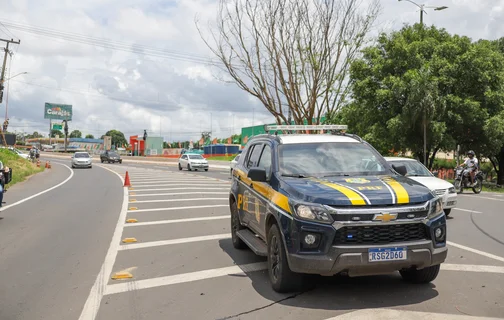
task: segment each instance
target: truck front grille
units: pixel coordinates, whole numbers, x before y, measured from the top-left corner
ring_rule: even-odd
[[[427,239],[428,237],[425,225],[421,223],[414,223],[410,224],[401,224],[362,226],[347,226],[337,230],[334,240],[334,245],[347,245],[370,244],[386,244],[400,242],[414,241]]]

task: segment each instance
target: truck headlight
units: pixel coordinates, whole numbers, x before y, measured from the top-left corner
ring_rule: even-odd
[[[300,218],[305,220],[309,220],[317,222],[331,224],[333,220],[329,212],[321,205],[316,204],[300,203],[291,204],[294,210],[293,211],[296,216]]]
[[[455,187],[451,187],[448,189],[448,193],[452,194],[456,193]]]
[[[429,209],[429,213],[428,217],[430,218],[434,218],[444,213],[443,210],[443,204],[441,199],[437,198],[434,199],[430,201]]]

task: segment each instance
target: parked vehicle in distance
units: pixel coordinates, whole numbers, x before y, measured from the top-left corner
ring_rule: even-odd
[[[203,169],[207,172],[209,170],[209,166],[208,162],[202,155],[198,154],[190,154],[186,153],[182,155],[181,155],[178,161],[178,166],[179,170],[181,170],[186,167],[188,171]]]
[[[71,163],[72,168],[80,168],[78,167],[85,168],[92,168],[92,159],[88,152],[77,152],[71,157],[72,159],[72,165]]]
[[[100,156],[101,163],[107,162],[110,163],[121,163],[122,165],[122,160],[120,156],[117,152],[111,151],[104,151]]]
[[[230,170],[232,176],[233,170],[238,162],[241,154],[238,154],[230,163]]]
[[[414,159],[399,157],[384,157],[389,164],[397,166],[402,166],[406,167],[407,171],[406,177],[416,181],[426,186],[427,187],[443,200],[443,208],[446,215],[448,216],[453,208],[456,207],[457,201],[457,194],[454,185],[442,179],[439,179],[436,175],[432,173],[420,162]]]

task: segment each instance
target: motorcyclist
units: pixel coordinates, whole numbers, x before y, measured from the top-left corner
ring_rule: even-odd
[[[471,187],[473,187],[476,185],[475,180],[475,176],[476,172],[479,167],[479,162],[475,155],[474,151],[470,150],[467,154],[468,158],[461,164],[459,165],[464,165],[466,168],[467,172],[469,172],[471,180]]]

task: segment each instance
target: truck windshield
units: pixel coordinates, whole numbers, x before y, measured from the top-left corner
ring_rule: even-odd
[[[320,143],[285,144],[279,146],[279,168],[282,175],[303,177],[304,176],[371,175],[377,175],[390,173],[390,169],[383,157],[365,144],[358,143],[338,142],[323,142]]]

